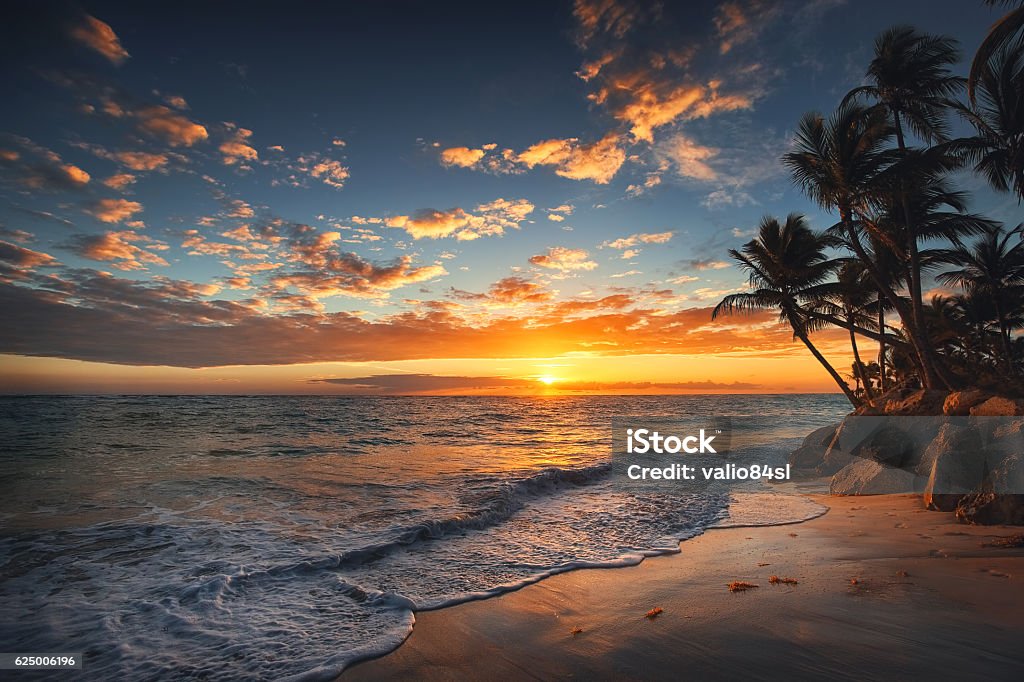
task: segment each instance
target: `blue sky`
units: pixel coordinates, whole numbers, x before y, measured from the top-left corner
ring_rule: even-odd
[[[803,111],[829,111],[863,76],[876,34],[899,22],[955,36],[969,56],[999,12],[976,2],[725,1],[659,4],[582,0],[575,3],[174,3],[20,3],[5,30],[2,71],[8,104],[0,110],[0,210],[9,306],[58,295],[63,306],[112,314],[81,323],[86,336],[103,320],[132,318],[131,311],[109,309],[111,299],[138,294],[149,324],[243,327],[251,323],[333,323],[337,313],[385,328],[415,318],[469,328],[579,321],[569,309],[668,316],[705,309],[744,284],[724,252],[743,243],[762,215],[805,211],[819,229],[832,223],[799,194],[778,162]],[[32,346],[55,314],[41,311],[3,352],[132,365],[225,365],[224,354],[196,358],[161,349],[166,339],[139,339],[131,349]],[[972,209],[1008,222],[1020,213],[1015,203],[967,177],[963,186],[975,193]],[[422,358],[410,351],[347,353],[311,352],[316,361]],[[232,340],[236,364],[288,364],[297,357],[264,355]],[[684,349],[644,348],[658,352],[697,352],[721,345],[704,339]],[[763,351],[783,348],[773,336]]]

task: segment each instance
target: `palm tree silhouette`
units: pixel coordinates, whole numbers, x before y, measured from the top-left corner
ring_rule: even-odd
[[[968,93],[971,103],[975,101],[976,86],[981,79],[983,71],[993,56],[1002,48],[1011,44],[1014,37],[1024,32],[1024,0],[986,0],[985,4],[992,6],[998,5],[1011,6],[1018,5],[991,26],[989,31],[976,53],[972,63],[968,80]]]
[[[712,320],[725,313],[749,313],[756,310],[777,309],[780,314],[780,320],[786,322],[811,353],[822,365],[855,407],[860,401],[844,380],[811,342],[809,333],[821,325],[808,316],[802,305],[814,303],[821,295],[820,285],[828,280],[837,265],[824,254],[829,242],[827,238],[812,231],[803,216],[790,213],[783,226],[775,217],[767,216],[761,220],[757,237],[747,242],[740,250],[730,249],[729,254],[748,275],[750,288],[754,291],[728,295],[713,309]]]

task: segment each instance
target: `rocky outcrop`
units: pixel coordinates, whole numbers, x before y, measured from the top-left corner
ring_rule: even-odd
[[[1024,401],[1001,397],[992,397],[970,409],[970,416],[1019,416],[1024,415]]]
[[[914,473],[873,460],[860,458],[844,467],[834,475],[830,483],[830,493],[834,495],[866,495],[912,493],[920,490],[918,479]]]
[[[802,473],[815,472],[818,466],[822,463],[826,451],[834,438],[839,425],[835,424],[817,429],[806,437],[800,447],[793,451],[788,460],[793,470]]]
[[[923,493],[924,504],[929,509],[943,511],[953,511],[964,496],[979,487],[984,481],[986,460],[981,436],[976,428],[958,423],[946,423],[928,445],[917,467],[917,472],[928,477]]]
[[[945,399],[943,406],[943,414],[950,416],[969,416],[971,408],[987,400],[992,397],[992,393],[979,389],[967,389],[967,390],[950,393]]]
[[[893,416],[922,415],[942,415],[944,404],[948,394],[944,391],[936,390],[919,389],[902,398],[891,398],[886,401],[884,407],[884,414]]]
[[[956,518],[963,523],[982,525],[995,525],[999,524],[1016,525],[1024,525],[1024,494],[1001,495],[991,491],[974,493],[963,497],[957,506],[955,512]]]

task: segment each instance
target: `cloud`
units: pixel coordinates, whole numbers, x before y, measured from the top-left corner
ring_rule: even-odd
[[[722,188],[709,193],[700,204],[709,210],[715,210],[724,207],[751,205],[757,204],[756,200],[747,192],[739,189],[731,188]]]
[[[726,261],[707,259],[695,259],[685,262],[688,267],[699,271],[723,269],[731,267],[730,263]]]
[[[530,168],[540,165],[554,166],[557,175],[576,180],[591,180],[598,184],[608,184],[626,160],[626,153],[619,145],[619,136],[611,132],[601,139],[589,145],[581,145],[577,138],[559,139],[551,139],[536,143],[517,155],[514,160]]]
[[[721,4],[713,21],[719,41],[719,53],[724,55],[730,52],[733,47],[754,40],[760,33],[776,16],[779,8],[773,3],[759,0],[749,0],[745,6],[736,1],[730,0]]]
[[[543,254],[533,256],[529,259],[530,263],[540,267],[562,271],[591,270],[598,266],[595,262],[588,260],[589,256],[588,251],[581,249],[572,249],[564,247],[551,247]]]
[[[134,175],[126,173],[119,173],[102,180],[103,184],[110,188],[117,190],[121,190],[135,182],[138,179]]]
[[[627,249],[642,244],[664,244],[671,240],[674,235],[673,231],[667,231],[658,233],[637,233],[629,236],[606,242],[602,246],[620,250]]]
[[[326,157],[316,152],[300,155],[289,168],[295,173],[302,174],[319,181],[326,185],[337,189],[341,189],[350,176],[349,169],[340,161]],[[294,186],[301,186],[301,181],[293,175],[288,182]]]
[[[65,247],[78,255],[92,260],[110,262],[113,267],[122,270],[145,270],[147,265],[167,266],[169,262],[146,248],[165,248],[165,245],[137,232],[126,230],[109,232],[99,235],[77,235]]]
[[[390,291],[411,284],[428,281],[448,274],[444,267],[437,264],[413,268],[411,256],[404,255],[386,264],[370,262],[353,253],[330,254],[325,260],[321,269],[277,275],[270,279],[271,287],[282,290],[292,288],[305,296],[316,299],[339,295],[366,298],[378,298]]]
[[[570,215],[574,212],[575,208],[572,204],[562,204],[560,205],[546,210],[550,213],[557,213],[566,215]]]
[[[139,171],[149,171],[158,169],[166,165],[169,159],[168,155],[162,154],[137,151],[122,151],[112,154],[113,158],[132,170]]]
[[[574,16],[578,23],[579,41],[585,45],[599,33],[608,34],[617,38],[622,38],[631,30],[641,14],[635,3],[618,0],[576,0],[574,4]]]
[[[667,280],[667,282],[673,284],[678,285],[682,285],[698,281],[701,279],[695,276],[689,275],[682,275]]]
[[[402,313],[369,321],[350,313],[301,309],[289,314],[270,315],[259,299],[232,301],[185,298],[159,284],[117,278],[92,271],[68,271],[60,278],[47,277],[27,280],[25,284],[0,284],[0,311],[6,323],[0,326],[0,353],[67,358],[124,364],[193,367],[345,361],[358,362],[437,358],[494,358],[547,357],[578,352],[625,356],[644,353],[735,354],[778,357],[800,351],[789,329],[776,323],[777,316],[769,311],[745,317],[710,322],[710,307],[669,310],[612,309],[607,305],[573,316],[526,321],[503,316],[471,323],[450,312],[432,309],[422,315]],[[844,342],[838,333],[834,343]]]
[[[56,259],[48,254],[41,252],[28,249],[6,241],[0,241],[0,260],[9,265],[14,266],[20,269],[29,270],[42,266],[48,266],[56,264]]]
[[[447,376],[427,374],[379,374],[370,376],[346,378],[326,378],[312,379],[311,382],[329,384],[350,388],[346,393],[359,394],[385,394],[392,395],[415,394],[443,391],[451,391],[479,389],[524,388],[537,387],[537,382],[529,379],[520,379],[497,376],[470,377],[466,376]]]
[[[648,173],[642,184],[631,184],[626,187],[626,195],[633,198],[640,196],[648,192],[655,187],[661,184],[662,180],[661,176],[657,173]]]
[[[403,229],[415,239],[452,237],[464,241],[483,237],[503,234],[506,229],[518,229],[520,224],[534,211],[535,205],[524,199],[510,200],[499,198],[491,202],[479,205],[471,212],[458,207],[442,210],[428,208],[420,210],[411,215],[397,215],[384,219],[384,224],[389,227]]]
[[[720,153],[718,149],[702,145],[685,135],[681,133],[671,137],[658,147],[658,153],[670,162],[680,176],[697,180],[709,182],[716,181],[719,176],[713,167],[708,163]]]
[[[62,190],[82,188],[90,182],[91,178],[90,174],[74,164],[65,162],[59,154],[34,142],[28,138],[17,136],[6,136],[9,141],[21,150],[7,149],[0,149],[0,171],[13,178],[15,182],[35,190]]]
[[[256,149],[249,145],[248,140],[253,134],[251,130],[228,124],[229,138],[220,144],[219,149],[223,156],[223,164],[228,165],[235,165],[248,161],[258,161],[258,153]]]
[[[172,147],[184,146],[189,147],[208,138],[208,132],[205,127],[190,120],[184,116],[163,105],[146,105],[129,114],[136,119],[139,130],[161,139]]]
[[[486,293],[481,294],[452,289],[451,293],[454,298],[465,301],[471,301],[492,306],[518,306],[524,304],[541,303],[551,301],[554,297],[554,293],[548,290],[542,285],[518,276],[510,276],[502,279],[492,284]]]
[[[563,222],[566,218],[562,215],[554,213],[548,213],[547,217],[549,221],[558,222]]]
[[[440,157],[442,164],[446,166],[456,166],[466,168],[476,165],[486,154],[485,150],[481,149],[471,149],[467,147],[452,147],[442,151]]]
[[[87,14],[82,16],[82,21],[71,28],[70,33],[72,38],[107,58],[110,62],[116,65],[122,64],[130,55],[122,46],[118,37],[109,25],[93,16]]]
[[[135,214],[143,210],[143,206],[138,202],[128,200],[120,198],[117,199],[107,198],[96,201],[85,210],[99,221],[106,223],[118,223],[130,218]]]

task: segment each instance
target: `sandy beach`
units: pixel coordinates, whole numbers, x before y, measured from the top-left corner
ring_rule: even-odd
[[[632,568],[572,571],[496,598],[418,614],[414,631],[404,645],[385,657],[357,664],[341,677],[345,680],[396,678],[435,679],[547,679],[558,678],[677,679],[682,675],[698,679],[872,679],[955,678],[1018,679],[1024,664],[1024,549],[988,546],[1020,532],[1020,528],[967,526],[957,523],[952,514],[925,511],[918,496],[831,497],[815,494],[812,498],[831,509],[824,516],[796,525],[712,530],[681,545],[681,553],[650,559]],[[732,593],[726,585],[739,580],[759,587]],[[772,575],[795,579],[798,584],[771,584]],[[644,615],[655,606],[664,610],[653,619]]]

